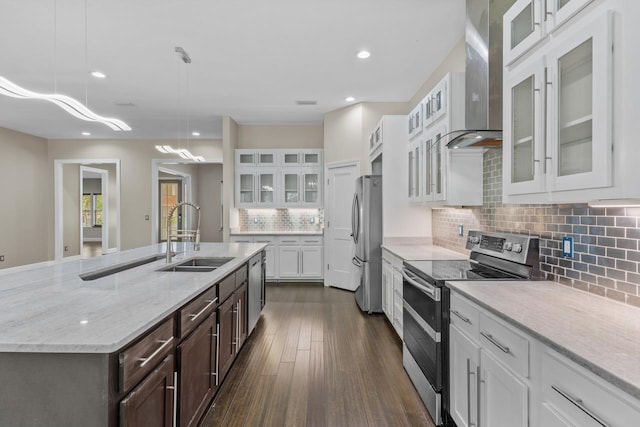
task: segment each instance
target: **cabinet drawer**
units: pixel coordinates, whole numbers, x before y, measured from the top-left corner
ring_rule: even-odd
[[[456,293],[452,291],[451,296],[450,307],[450,324],[455,325],[476,341],[479,340],[479,310],[467,300]]]
[[[278,245],[299,245],[300,243],[300,237],[298,236],[278,236],[277,239]]]
[[[248,275],[248,270],[246,265],[235,271],[235,287],[237,287],[244,283],[247,279]]]
[[[223,303],[235,290],[236,287],[235,274],[231,274],[221,281],[218,285],[218,289],[219,303]]]
[[[171,317],[159,325],[143,338],[136,343],[119,353],[119,363],[120,391],[126,391],[136,384],[150,372],[168,354],[173,352],[174,344],[174,318]]]
[[[276,243],[276,237],[274,236],[265,236],[259,235],[261,236],[254,236],[253,238],[253,242],[256,243],[270,244],[272,245]]]
[[[322,245],[323,243],[323,236],[301,236],[299,237],[300,241],[300,245]]]
[[[209,314],[213,312],[217,308],[219,300],[217,295],[218,293],[218,286],[214,285],[179,311],[180,331],[180,337],[183,338],[187,336],[200,322],[207,318]]]
[[[565,418],[570,421],[570,425],[578,425],[582,427],[619,426],[628,426],[637,425],[640,418],[640,402],[632,397],[618,390],[582,367],[547,348],[542,355],[542,370],[541,391],[544,404],[552,407]]]
[[[516,373],[524,377],[529,377],[529,352],[530,344],[528,339],[518,333],[510,327],[490,317],[483,313],[480,313],[479,324],[480,341],[484,348]]]
[[[233,243],[252,243],[253,241],[253,237],[251,236],[230,236],[230,242]]]

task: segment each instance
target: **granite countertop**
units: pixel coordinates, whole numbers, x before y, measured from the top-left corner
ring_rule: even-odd
[[[385,249],[404,260],[461,260],[468,259],[468,255],[453,251],[439,246],[422,244],[383,244],[381,247]]]
[[[0,352],[108,353],[116,351],[248,260],[252,256],[264,248],[265,244],[219,243],[201,243],[201,251],[193,251],[193,243],[176,243],[173,264],[192,257],[234,257],[231,261],[211,272],[162,272],[157,270],[168,265],[164,258],[132,269],[90,281],[79,279],[79,274],[154,255],[164,253],[164,243],[83,260],[75,260],[21,267],[0,272]]]
[[[319,236],[323,235],[323,231],[231,231],[230,235],[286,235],[319,235]]]
[[[453,281],[445,284],[451,289],[456,291],[594,373],[615,386],[640,399],[640,309],[613,301],[549,281]]]

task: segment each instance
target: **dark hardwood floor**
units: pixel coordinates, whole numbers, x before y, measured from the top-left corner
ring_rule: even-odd
[[[216,426],[435,426],[403,368],[401,343],[383,315],[362,315],[354,300],[353,293],[315,284],[267,284],[267,304],[253,334],[246,342],[201,425],[205,427]]]

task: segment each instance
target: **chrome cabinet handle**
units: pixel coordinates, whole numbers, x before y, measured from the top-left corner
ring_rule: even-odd
[[[216,366],[214,376],[215,376],[216,386],[220,385],[219,384],[219,361],[220,339],[220,326],[218,323],[216,326],[216,332],[215,336],[216,340]]]
[[[502,351],[506,354],[510,354],[510,348],[502,344],[493,337],[492,335],[482,331],[479,333],[483,336]]]
[[[471,422],[471,375],[476,374],[470,370],[470,359],[467,358],[466,362],[467,374],[467,425],[470,427],[476,425]]]
[[[456,310],[450,309],[450,312],[458,317],[464,322],[470,324],[472,323],[469,318],[468,318],[464,316]]]
[[[581,399],[572,396],[567,392],[563,390],[559,387],[555,385],[552,385],[551,388],[558,393],[599,424],[604,427],[609,427],[609,425],[590,410],[586,407]]]
[[[205,300],[208,304],[200,311],[196,314],[190,314],[187,316],[191,317],[190,321],[194,321],[201,315],[205,312],[214,304],[218,301],[218,297],[217,297],[212,300]]]
[[[164,341],[158,341],[163,343],[159,348],[154,351],[151,355],[145,358],[139,358],[138,360],[141,362],[140,367],[144,367],[146,365],[159,354],[168,346],[172,343],[174,337],[172,337]]]

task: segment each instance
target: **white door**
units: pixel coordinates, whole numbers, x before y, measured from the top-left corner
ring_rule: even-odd
[[[351,210],[353,197],[355,193],[355,182],[360,173],[359,162],[355,161],[346,163],[342,162],[327,165],[325,200],[325,256],[326,264],[325,285],[353,291],[358,287],[358,269],[351,263],[355,253],[355,246],[351,237],[352,226],[351,221]]]

